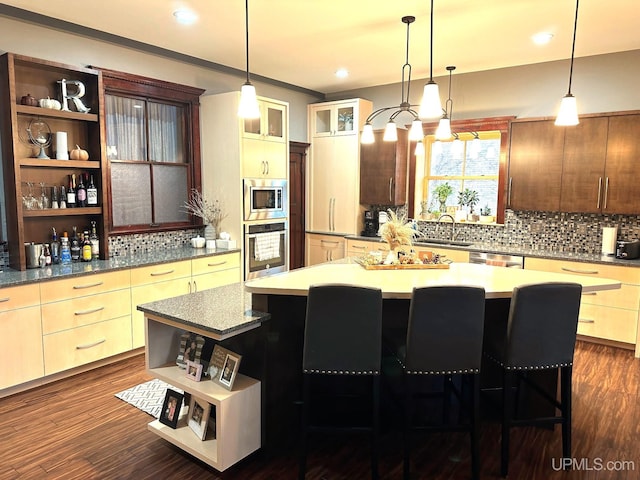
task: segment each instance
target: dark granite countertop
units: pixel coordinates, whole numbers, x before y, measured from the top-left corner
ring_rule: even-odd
[[[187,330],[192,325],[210,333],[212,337],[226,337],[269,319],[271,314],[257,311],[252,309],[252,294],[246,291],[242,282],[237,283],[148,303],[136,306],[138,310],[184,325]]]
[[[100,273],[143,266],[152,265],[184,260],[189,260],[201,257],[218,255],[240,251],[240,249],[198,249],[188,246],[163,250],[148,253],[113,257],[108,260],[95,260],[91,262],[79,262],[68,265],[53,265],[45,268],[29,269],[22,271],[6,268],[0,274],[0,288],[60,279],[70,277]]]
[[[613,255],[567,252],[558,252],[551,250],[522,248],[516,245],[505,246],[493,244],[473,243],[469,245],[458,245],[434,243],[422,242],[419,241],[414,243],[417,246],[431,246],[435,248],[440,248],[469,251],[504,254],[511,255],[519,255],[525,257],[531,257],[582,262],[608,264],[629,267],[640,267],[640,259],[631,260],[619,259]],[[379,237],[370,237],[354,235],[349,235],[344,238],[365,241],[376,241],[383,242]]]

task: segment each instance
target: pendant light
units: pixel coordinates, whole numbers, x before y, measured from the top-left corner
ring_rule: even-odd
[[[452,106],[453,104],[451,96],[451,86],[452,72],[457,67],[453,66],[447,66],[446,68],[449,72],[449,89],[448,98],[445,104],[444,112],[435,133],[435,138],[438,140],[448,140],[452,137],[451,124],[452,111],[453,107]]]
[[[409,36],[410,24],[415,21],[415,16],[405,16],[400,20],[407,25],[406,32],[406,57],[404,65],[402,67],[401,90],[401,102],[399,106],[385,107],[378,109],[370,114],[367,118],[364,125],[360,141],[363,144],[371,144],[375,142],[375,139],[372,122],[376,117],[384,112],[395,110],[390,116],[384,131],[383,141],[397,141],[397,130],[395,119],[401,114],[406,112],[413,116],[411,127],[409,133],[409,140],[414,141],[421,141],[424,136],[423,128],[417,112],[413,108],[409,101],[410,86],[411,80],[411,65],[409,62]]]
[[[578,124],[579,122],[577,110],[576,98],[571,94],[572,76],[574,60],[575,45],[577,26],[578,14],[579,0],[576,0],[576,6],[572,46],[568,92],[562,99],[559,112],[554,125],[561,126],[573,126]]]
[[[260,114],[255,87],[251,84],[249,76],[249,27],[248,0],[245,0],[245,30],[246,52],[246,81],[242,86],[238,112],[238,116],[242,118],[251,119],[259,118]]]
[[[430,25],[430,76],[429,81],[424,85],[423,95],[419,111],[419,117],[423,119],[434,119],[440,117],[442,114],[442,106],[439,93],[439,89],[437,83],[433,81],[433,34],[434,0],[431,0]]]

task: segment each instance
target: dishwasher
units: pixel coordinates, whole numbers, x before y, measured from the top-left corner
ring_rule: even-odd
[[[480,252],[470,252],[469,257],[469,263],[482,264],[512,268],[524,268],[524,257],[520,256],[490,253]]]

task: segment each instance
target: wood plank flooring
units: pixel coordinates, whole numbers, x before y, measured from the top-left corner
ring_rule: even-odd
[[[297,475],[296,451],[270,458],[259,452],[223,473],[219,473],[177,449],[147,430],[146,425],[152,417],[113,396],[117,392],[150,379],[144,370],[144,356],[137,356],[102,368],[0,400],[0,480],[15,479],[155,479],[294,479]],[[559,426],[553,431],[524,427],[513,430],[509,479],[544,480],[569,479],[628,480],[640,478],[640,397],[640,360],[634,359],[632,352],[603,346],[579,342],[576,351],[574,378],[573,454],[580,469],[569,472],[557,471],[561,448]],[[369,479],[369,452],[367,439],[356,437],[327,437],[311,441],[307,480]],[[468,437],[461,433],[443,433],[420,436],[413,454],[413,479],[455,480],[470,478]],[[379,471],[383,479],[402,479],[402,445],[400,433],[390,430],[383,436]],[[499,479],[499,425],[485,422],[481,435],[482,479]],[[630,461],[635,470],[629,465],[615,464],[616,470],[607,470],[608,462]]]

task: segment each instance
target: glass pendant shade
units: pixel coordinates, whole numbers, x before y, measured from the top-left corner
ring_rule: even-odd
[[[560,109],[555,122],[555,125],[560,126],[573,126],[579,124],[576,99],[572,94],[568,94],[562,98]]]
[[[239,117],[248,119],[260,117],[260,113],[255,88],[251,83],[247,82],[241,87],[241,94],[238,112]]]
[[[383,141],[397,141],[398,137],[397,136],[397,128],[395,122],[394,122],[390,120],[386,125],[383,137]]]
[[[445,116],[440,121],[435,133],[435,138],[438,140],[448,140],[452,137],[452,133],[451,129],[450,120],[449,118]]]
[[[412,123],[411,128],[409,132],[409,141],[421,141],[424,136],[423,128],[422,127],[422,123],[419,119],[415,119]]]
[[[423,119],[434,119],[442,116],[443,110],[440,98],[438,85],[431,79],[424,87],[422,100],[420,106],[419,113],[419,117]]]
[[[425,155],[425,151],[424,144],[422,141],[418,141],[416,145],[415,151],[415,155],[418,156],[423,156]]]
[[[452,151],[454,157],[458,157],[462,155],[464,150],[463,142],[458,138],[456,137],[453,142]]]
[[[368,123],[364,125],[360,140],[361,144],[371,144],[375,142],[375,140],[373,128],[372,124]]]

